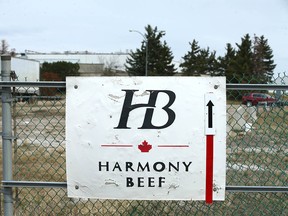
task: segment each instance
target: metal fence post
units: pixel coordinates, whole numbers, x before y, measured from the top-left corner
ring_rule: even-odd
[[[9,181],[13,180],[12,169],[12,127],[11,106],[12,98],[11,91],[11,87],[2,87],[2,144],[2,149],[3,171],[3,181]],[[13,215],[13,199],[12,188],[5,187],[3,188],[4,198],[4,215],[9,216]],[[11,65],[11,55],[1,55],[1,69],[2,67],[1,75],[2,81],[10,81]]]

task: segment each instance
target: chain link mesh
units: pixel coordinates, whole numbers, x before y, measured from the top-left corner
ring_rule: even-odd
[[[264,92],[276,98],[277,102],[268,106],[260,104],[253,106],[243,105],[241,99],[243,94],[251,91],[227,90],[227,185],[254,186],[287,186],[288,166],[288,126],[288,91]],[[199,201],[137,201],[77,199],[68,198],[66,189],[60,188],[13,188],[15,215],[284,215],[288,215],[288,198],[287,193],[243,192],[226,192],[226,200],[222,202],[214,202],[211,206]],[[18,138],[13,141],[13,179],[17,181],[66,182],[65,130],[65,89],[53,88],[13,88],[13,100],[12,108],[13,134]],[[279,84],[288,84],[288,78],[285,74],[275,78],[274,83]]]

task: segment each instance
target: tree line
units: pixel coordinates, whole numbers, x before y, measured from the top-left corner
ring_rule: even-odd
[[[273,76],[273,72],[276,66],[273,59],[273,51],[269,45],[268,40],[263,35],[259,37],[255,35],[252,38],[248,33],[241,38],[241,43],[236,43],[236,47],[233,47],[231,43],[226,44],[224,56],[217,56],[215,51],[211,51],[209,47],[205,48],[200,47],[199,42],[194,39],[189,43],[190,49],[182,58],[182,62],[180,65],[181,75],[188,76],[225,76],[228,83],[267,83],[271,82]],[[172,76],[176,74],[176,69],[173,63],[173,53],[165,40],[161,39],[167,34],[163,31],[158,31],[159,28],[146,25],[144,37],[140,47],[130,53],[125,65],[126,71],[129,76],[142,76],[146,75],[146,68],[148,76]],[[80,75],[74,72],[78,67],[72,64],[67,65],[63,62],[54,64],[43,64],[41,71],[66,71],[60,74],[62,81],[67,74]],[[9,50],[9,46],[6,40],[1,40],[0,54],[8,53],[15,56],[15,49]],[[146,59],[148,60],[146,64]]]
[[[182,73],[181,74],[185,76],[226,76],[227,81],[231,83],[267,83],[271,81],[276,64],[274,64],[273,55],[273,51],[269,45],[268,40],[263,35],[259,37],[255,35],[252,38],[248,33],[241,38],[241,43],[236,43],[236,47],[233,47],[230,42],[226,44],[226,53],[222,56],[217,56],[215,51],[211,51],[209,47],[205,48],[200,47],[199,42],[194,39],[191,43],[189,41],[190,49],[182,58],[182,63],[179,65]],[[130,53],[125,65],[127,73],[131,76],[145,76],[146,52],[148,48],[148,64],[147,66],[148,76],[171,76],[176,73],[176,69],[173,63],[173,54],[166,41],[161,40],[165,35],[165,31],[158,31],[157,27],[153,28],[150,24],[145,27],[145,37],[141,43],[141,47]]]

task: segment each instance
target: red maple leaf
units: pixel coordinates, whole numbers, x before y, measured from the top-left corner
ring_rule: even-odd
[[[138,145],[138,149],[142,152],[148,152],[152,149],[152,145],[151,145],[145,140],[142,142],[143,143]]]

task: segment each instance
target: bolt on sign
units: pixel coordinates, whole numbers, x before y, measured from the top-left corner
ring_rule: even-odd
[[[67,77],[66,123],[67,155],[67,180],[69,197],[107,199],[150,200],[205,200],[208,204],[215,200],[225,200],[226,145],[226,82],[224,77]]]

